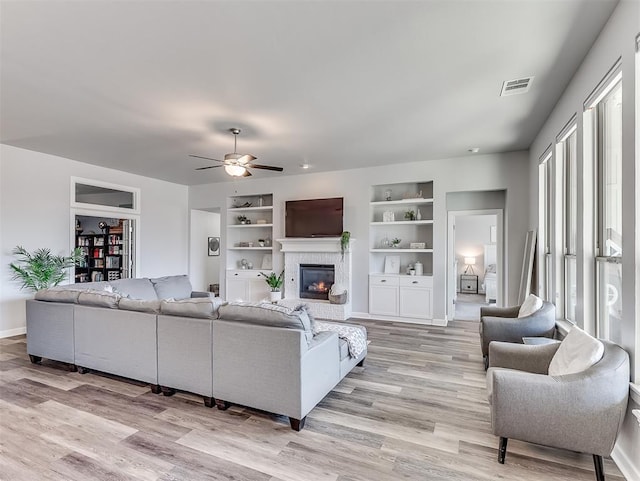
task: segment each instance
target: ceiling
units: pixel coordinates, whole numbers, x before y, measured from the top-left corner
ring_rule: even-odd
[[[239,126],[238,152],[256,154],[258,163],[282,166],[286,172],[253,171],[255,178],[363,167],[469,155],[468,148],[479,147],[482,154],[527,149],[614,8],[618,0],[563,0],[283,1],[1,1],[0,142],[19,147],[188,185],[232,180],[222,169],[193,170],[209,164],[188,154],[219,158],[233,150],[233,136],[227,129]],[[535,75],[528,94],[499,97],[502,81]],[[311,166],[304,172],[299,166],[305,162]]]

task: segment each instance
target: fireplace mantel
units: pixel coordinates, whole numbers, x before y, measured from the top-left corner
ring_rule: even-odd
[[[340,237],[328,237],[324,238],[292,238],[276,239],[282,245],[281,252],[307,252],[311,253],[326,252],[341,252]],[[351,238],[349,242],[349,251],[355,239]]]

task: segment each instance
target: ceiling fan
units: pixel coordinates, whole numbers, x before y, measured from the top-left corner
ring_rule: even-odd
[[[234,149],[233,153],[224,154],[224,160],[215,159],[196,155],[190,154],[191,157],[215,161],[221,163],[218,165],[214,165],[196,168],[195,170],[203,170],[220,167],[224,167],[228,175],[235,177],[246,177],[252,175],[248,169],[252,168],[283,172],[283,167],[254,164],[253,161],[258,158],[250,154],[243,154],[237,153],[237,136],[242,131],[237,128],[231,128],[230,131],[234,136]]]

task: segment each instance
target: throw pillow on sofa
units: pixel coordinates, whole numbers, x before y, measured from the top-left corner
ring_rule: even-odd
[[[193,298],[176,300],[172,299],[167,299],[160,301],[160,310],[161,314],[186,317],[219,319],[219,308],[225,303],[219,298],[206,297],[208,298]]]
[[[519,311],[518,318],[526,317],[531,315],[543,307],[543,301],[538,297],[532,294],[530,294],[525,300],[521,306]]]
[[[151,300],[155,300],[159,298],[150,279],[146,278],[126,278],[108,282],[114,291],[120,294],[124,297],[128,297],[132,299]]]
[[[286,307],[264,302],[266,303],[230,303],[220,307],[220,318],[224,320],[247,322],[255,324],[276,327],[291,329],[296,329],[304,331],[307,342],[311,342],[313,338],[313,334],[311,326],[311,321],[305,309],[295,310]]]
[[[191,297],[192,286],[187,275],[176,275],[150,279],[153,286],[159,299],[186,299]]]
[[[122,297],[119,302],[119,308],[124,310],[128,310],[140,312],[152,313],[156,313],[160,312],[160,300],[152,300],[138,299],[126,297]]]
[[[105,291],[88,290],[80,292],[78,299],[78,304],[91,306],[95,307],[118,308],[118,304],[121,297],[119,294]]]
[[[74,303],[78,303],[78,297],[81,291],[68,288],[50,288],[37,291],[35,295],[35,299],[41,301],[53,302]]]
[[[562,341],[550,363],[548,370],[549,376],[560,376],[582,372],[598,362],[602,357],[604,353],[604,344],[575,325]]]

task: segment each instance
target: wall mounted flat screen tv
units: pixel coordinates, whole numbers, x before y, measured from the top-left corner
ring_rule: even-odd
[[[339,237],[343,230],[343,198],[330,198],[328,199],[319,199],[288,201],[285,204],[285,237]]]

